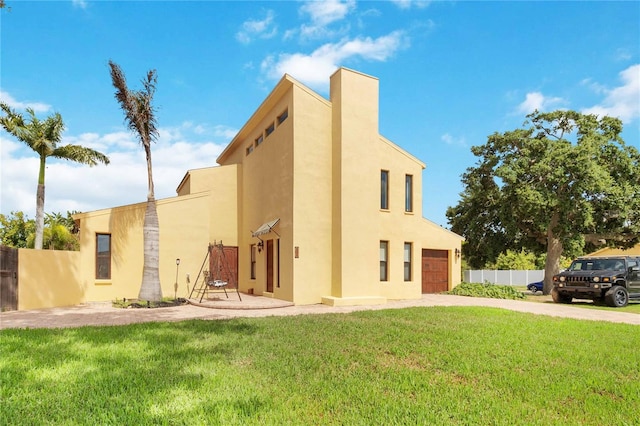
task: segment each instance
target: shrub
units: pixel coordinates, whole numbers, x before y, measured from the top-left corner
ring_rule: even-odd
[[[155,308],[177,306],[182,305],[187,303],[186,299],[182,298],[178,298],[176,299],[165,297],[162,301],[158,302],[152,302],[136,299],[125,299],[127,298],[112,300],[112,306],[116,308],[122,308],[126,309],[133,308]]]
[[[471,283],[463,282],[450,291],[446,292],[448,294],[466,296],[505,299],[524,299],[525,297],[523,293],[512,286],[502,285],[498,285],[487,282],[483,283]]]

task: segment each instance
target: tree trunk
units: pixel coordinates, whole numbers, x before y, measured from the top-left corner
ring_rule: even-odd
[[[149,198],[147,202],[143,228],[144,252],[144,261],[142,282],[138,298],[142,300],[157,302],[162,301],[162,290],[159,275],[159,223],[155,199]]]
[[[43,248],[44,217],[45,185],[46,155],[40,154],[39,171],[36,201],[35,233],[34,248],[39,250]]]
[[[560,260],[563,250],[563,245],[560,239],[555,235],[554,230],[558,223],[558,213],[554,213],[553,215],[547,231],[547,255],[545,267],[543,294],[547,295],[550,294],[553,287],[552,277],[560,271]]]
[[[37,202],[36,206],[35,229],[35,235],[34,248],[39,250],[43,248],[44,217],[44,202],[45,188],[44,184],[38,184],[37,189]]]

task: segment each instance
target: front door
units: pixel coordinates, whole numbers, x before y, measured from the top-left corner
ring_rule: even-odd
[[[223,246],[219,243],[214,245],[210,245],[209,262],[209,268],[212,280],[220,280],[228,282],[230,288],[237,288],[238,278],[238,247],[234,246]]]
[[[266,291],[272,294],[274,285],[274,269],[273,265],[274,255],[274,249],[273,240],[266,240],[266,267],[267,271],[266,284],[267,282]]]

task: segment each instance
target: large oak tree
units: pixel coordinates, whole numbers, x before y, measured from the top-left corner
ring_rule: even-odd
[[[448,209],[447,216],[453,230],[466,238],[465,255],[470,265],[477,267],[495,259],[501,253],[508,249],[528,248],[537,251],[546,251],[544,294],[548,294],[552,287],[551,277],[558,272],[561,255],[572,256],[602,244],[624,248],[640,243],[640,153],[636,148],[626,145],[620,136],[623,124],[616,118],[582,114],[574,111],[559,111],[543,113],[537,111],[527,116],[523,128],[491,135],[484,145],[472,147],[472,151],[479,159],[475,167],[469,167],[462,177],[465,188],[457,205]]]

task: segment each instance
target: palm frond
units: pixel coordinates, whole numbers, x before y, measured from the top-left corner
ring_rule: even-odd
[[[0,117],[0,125],[9,133],[22,142],[26,144],[42,157],[48,156],[56,149],[56,145],[60,142],[65,126],[62,118],[59,113],[55,113],[43,121],[38,118],[32,108],[26,108],[28,119],[11,108],[5,103],[0,102],[0,109],[7,115]]]
[[[51,116],[47,117],[42,126],[44,139],[51,142],[54,149],[57,144],[61,141],[63,132],[65,127],[62,117],[59,113],[56,113]]]
[[[127,86],[126,79],[119,65],[110,60],[109,63],[113,85],[116,89],[115,97],[125,114],[125,120],[130,130],[134,132],[138,137],[142,145],[147,149],[152,141],[156,139],[158,135],[156,125],[155,110],[152,104],[153,97],[155,93],[157,80],[156,74],[156,70],[150,70],[147,74],[146,80],[142,81],[145,90],[130,90]]]
[[[29,140],[29,134],[27,130],[27,126],[22,115],[18,113],[7,104],[3,102],[0,102],[0,109],[6,114],[0,118],[0,124],[7,132],[28,145],[31,146]]]
[[[111,162],[107,156],[93,149],[77,145],[68,144],[57,148],[49,155],[52,157],[68,160],[87,165],[92,166],[98,165],[100,163],[107,165]]]

